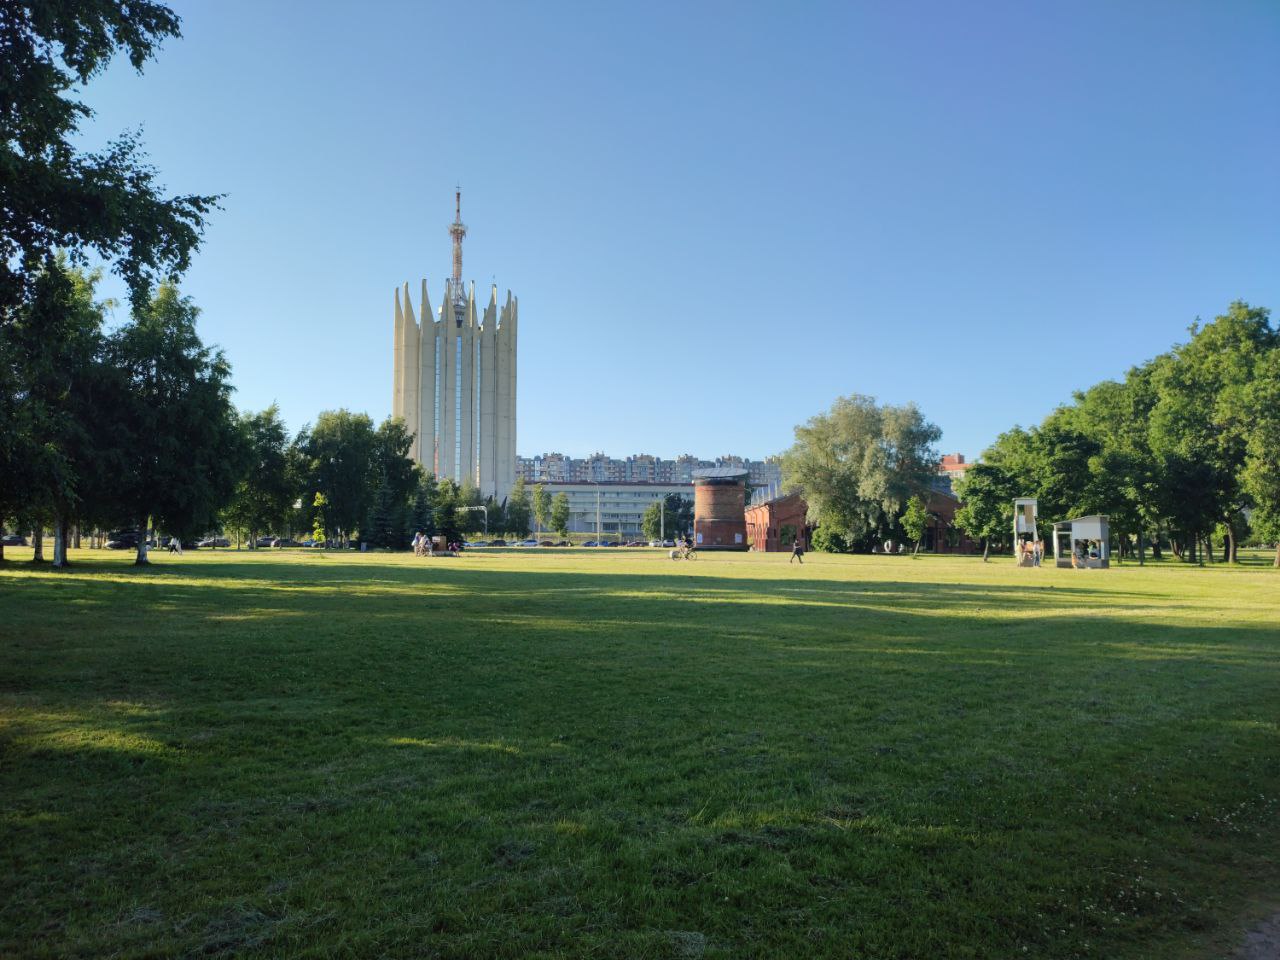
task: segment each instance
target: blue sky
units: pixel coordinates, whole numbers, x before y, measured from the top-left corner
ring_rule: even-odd
[[[294,430],[326,408],[346,407],[382,418],[390,412],[392,295],[395,285],[427,277],[435,306],[449,268],[453,186],[462,183],[466,277],[520,297],[519,452],[769,455],[787,447],[794,426],[849,392],[916,404],[944,430],[942,448],[974,455],[1012,423],[1031,424],[1078,390],[1167,349],[1196,317],[1212,318],[1236,298],[1280,309],[1280,5],[1274,2],[890,3],[496,4],[212,2],[175,2],[184,31],[139,78],[122,62],[94,82],[86,95],[99,114],[85,134],[89,146],[136,125],[171,191],[227,194],[183,287],[203,309],[201,333],[228,353],[242,409],[277,403]]]

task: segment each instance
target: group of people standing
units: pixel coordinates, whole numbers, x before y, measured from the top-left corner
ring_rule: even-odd
[[[1019,559],[1019,566],[1040,567],[1044,553],[1044,545],[1042,540],[1027,540],[1020,542],[1019,547],[1020,554]]]

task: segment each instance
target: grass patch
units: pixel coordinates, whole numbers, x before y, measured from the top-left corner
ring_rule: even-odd
[[[31,568],[9,547],[0,591],[0,955],[836,957],[1194,957],[1235,944],[1251,904],[1280,890],[1280,576],[1264,568],[1117,567],[1109,571],[1027,570],[965,558],[811,557],[802,568],[780,556],[732,555],[673,564],[662,551],[497,551],[429,561],[402,555],[200,552],[134,570],[127,556],[82,551],[67,574]]]

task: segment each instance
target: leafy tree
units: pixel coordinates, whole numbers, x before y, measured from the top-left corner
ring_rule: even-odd
[[[139,73],[165,38],[179,36],[179,18],[165,6],[145,0],[124,3],[96,0],[78,3],[6,2],[0,19],[0,151],[0,301],[0,316],[17,306],[56,250],[67,250],[73,264],[83,264],[90,250],[108,261],[128,285],[134,310],[144,312],[157,281],[172,278],[186,270],[216,196],[163,197],[156,182],[157,172],[144,162],[138,136],[126,133],[98,154],[77,150],[80,124],[94,112],[71,95],[103,71],[116,52],[123,52]]]
[[[655,539],[662,535],[665,528],[664,509],[665,505],[664,501],[658,500],[650,504],[645,510],[642,516],[641,526],[643,534],[647,539]]]
[[[321,412],[314,426],[303,430],[299,442],[306,455],[310,489],[325,495],[323,521],[328,534],[345,547],[351,535],[368,515],[375,489],[379,456],[385,455],[386,450],[379,451],[379,440],[369,416],[341,410]]]
[[[406,539],[410,539],[419,532],[429,538],[435,534],[436,530],[434,511],[434,506],[437,490],[435,478],[430,475],[425,475],[419,481],[412,498],[408,526],[405,531]]]
[[[667,513],[668,522],[667,531],[668,536],[684,536],[692,533],[694,522],[694,505],[692,500],[677,493],[670,493],[664,499],[664,508]]]
[[[570,519],[570,506],[568,497],[566,493],[560,492],[553,498],[550,511],[549,522],[552,529],[562,538],[566,538],[568,534],[568,527]]]
[[[808,505],[810,519],[848,542],[860,541],[892,528],[901,509],[912,495],[927,492],[939,458],[934,447],[941,430],[924,419],[916,406],[880,406],[870,397],[856,395],[838,398],[829,412],[815,416],[795,430],[795,442],[782,459],[785,486],[801,491]]]
[[[653,502],[646,510],[642,518],[642,530],[646,538],[655,539],[661,536],[674,537],[685,533],[693,527],[692,503],[678,494],[668,494],[662,500]]]
[[[31,295],[17,310],[7,335],[13,350],[12,383],[20,400],[13,405],[22,415],[6,430],[14,457],[11,491],[21,496],[23,508],[43,522],[48,516],[54,519],[54,567],[67,566],[66,544],[71,525],[77,517],[94,513],[102,506],[97,502],[109,485],[102,472],[111,459],[96,447],[109,445],[112,434],[97,435],[111,425],[104,421],[103,403],[116,377],[101,361],[105,304],[94,300],[94,287],[100,276],[69,267],[61,255],[49,262],[32,285]]]
[[[107,342],[107,360],[127,378],[128,393],[119,399],[117,429],[127,440],[129,457],[117,482],[122,514],[136,520],[139,530],[138,564],[147,564],[147,537],[149,521],[182,538],[215,525],[217,515],[230,500],[243,469],[242,435],[230,398],[229,367],[221,353],[203,346],[194,326],[199,310],[172,285],[162,284],[155,297]]]
[[[397,505],[391,485],[384,475],[380,478],[371,503],[369,516],[361,527],[361,540],[374,548],[393,549],[400,545],[402,524],[397,516]]]
[[[532,509],[529,496],[523,477],[517,479],[507,500],[505,511],[505,529],[517,538],[526,538],[530,534]]]
[[[323,542],[327,539],[326,511],[328,506],[327,498],[321,493],[316,493],[312,502],[314,510],[314,527],[312,533],[312,540]]]
[[[472,534],[477,533],[485,529],[487,507],[485,512],[474,508],[485,506],[485,500],[477,487],[468,480],[460,488],[457,499],[460,516],[459,521],[461,531],[466,534]]]
[[[845,553],[850,552],[851,547],[841,534],[828,528],[819,526],[814,531],[810,539],[810,546],[816,551],[828,553]]]
[[[447,479],[439,482],[435,496],[434,523],[438,535],[444,537],[445,541],[451,543],[461,539],[460,521],[457,509],[458,495],[458,486],[451,480]]]
[[[1257,366],[1254,379],[1243,399],[1253,418],[1253,428],[1248,439],[1242,485],[1255,503],[1252,525],[1265,539],[1276,542],[1275,566],[1280,567],[1280,348],[1273,348]]]
[[[1167,502],[1193,544],[1198,537],[1207,535],[1219,521],[1225,523],[1231,540],[1228,547],[1233,560],[1235,552],[1230,520],[1249,503],[1244,487],[1244,469],[1250,435],[1256,424],[1250,399],[1258,368],[1268,353],[1280,347],[1280,334],[1269,324],[1269,311],[1237,301],[1230,305],[1228,312],[1203,327],[1192,326],[1190,342],[1176,347],[1154,373],[1158,398],[1151,413],[1151,447],[1167,468],[1166,487],[1175,487],[1178,493]]]
[[[551,497],[544,484],[539,484],[534,487],[532,495],[532,513],[539,531],[548,527],[549,523],[551,503]]]
[[[913,553],[918,554],[921,540],[923,539],[929,520],[929,515],[925,500],[919,495],[915,495],[908,501],[907,508],[901,519],[902,526],[908,537],[916,542]]]
[[[375,453],[371,466],[370,487],[374,493],[383,481],[387,483],[392,504],[392,520],[399,529],[403,529],[408,517],[411,501],[423,471],[408,454],[414,439],[400,418],[388,418],[377,429],[375,437]]]
[[[1014,482],[1002,468],[985,462],[980,462],[970,467],[963,479],[957,482],[955,493],[962,503],[955,516],[955,523],[970,536],[981,541],[983,545],[983,561],[987,562],[993,543],[1000,543],[1013,527],[1012,502],[1016,495]]]
[[[245,531],[251,548],[256,547],[256,538],[282,526],[298,494],[289,461],[290,444],[287,429],[280,418],[278,407],[274,404],[259,413],[244,412],[239,417],[246,468],[237,485],[233,499],[224,516],[235,528]]]

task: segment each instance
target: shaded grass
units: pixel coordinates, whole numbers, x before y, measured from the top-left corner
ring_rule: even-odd
[[[539,551],[420,561],[404,556],[198,553],[142,571],[95,551],[67,575],[0,566],[0,955],[223,955],[1043,957],[1203,955],[1235,937],[1249,899],[1280,887],[1280,729],[1280,579],[1269,571],[1174,567],[1028,571],[961,558],[814,558],[801,568],[775,556],[722,556],[675,564],[654,552]]]

